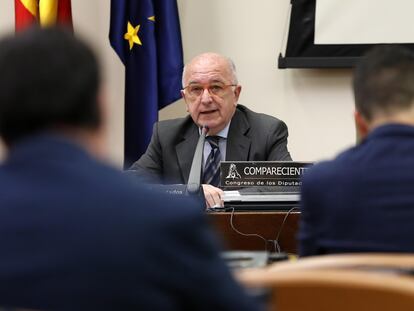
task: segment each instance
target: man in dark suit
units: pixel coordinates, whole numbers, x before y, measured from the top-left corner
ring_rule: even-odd
[[[276,118],[263,114],[256,113],[237,103],[242,88],[238,83],[234,64],[231,60],[216,53],[205,53],[196,57],[185,66],[183,73],[183,86],[182,95],[186,103],[189,114],[186,118],[162,121],[154,125],[153,135],[149,146],[145,154],[130,168],[147,177],[147,181],[158,183],[187,183],[193,157],[200,132],[199,127],[205,126],[209,128],[208,135],[218,138],[219,161],[290,161],[291,157],[287,149],[288,128],[284,122]],[[203,188],[208,207],[222,204],[221,196],[223,192],[218,187],[219,170],[214,171],[216,178],[209,180],[204,180]],[[211,144],[207,138],[204,150],[204,172],[208,171],[209,156],[212,151]]]
[[[255,306],[236,283],[220,258],[212,234],[209,230],[200,205],[189,198],[171,198],[131,183],[124,174],[102,163],[98,158],[102,156],[103,104],[98,95],[100,84],[98,64],[90,49],[71,34],[55,29],[33,30],[0,40],[0,134],[8,150],[7,157],[0,167],[0,306],[49,310],[255,310]]]
[[[366,55],[356,67],[354,75],[354,89],[356,109],[355,118],[357,131],[361,140],[360,144],[344,152],[332,161],[321,163],[309,169],[303,178],[300,229],[299,233],[300,255],[304,256],[328,253],[355,252],[414,252],[414,244],[411,239],[414,234],[414,105],[414,52],[401,47],[382,46],[375,49]]]

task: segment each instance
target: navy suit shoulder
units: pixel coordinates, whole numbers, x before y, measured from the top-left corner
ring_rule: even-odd
[[[411,188],[414,183],[414,177],[411,173],[414,167],[414,160],[411,155],[414,151],[414,127],[402,125],[386,125],[376,129],[360,144],[342,153],[332,161],[320,163],[309,169],[303,178],[301,193],[301,220],[299,234],[299,249],[302,256],[313,255],[325,253],[367,251],[412,252],[414,248],[408,238],[414,233],[411,224],[414,219],[414,213],[412,209],[414,202],[414,195]]]
[[[58,137],[39,137],[31,141],[24,142],[12,150],[8,158],[0,168],[0,243],[2,247],[2,259],[0,266],[0,303],[7,305],[38,309],[71,310],[231,310],[235,308],[255,311],[256,307],[235,282],[219,257],[215,238],[208,227],[200,206],[190,198],[172,198],[144,186],[132,184],[122,173],[92,159],[88,154],[72,143]],[[211,291],[204,291],[207,285]]]

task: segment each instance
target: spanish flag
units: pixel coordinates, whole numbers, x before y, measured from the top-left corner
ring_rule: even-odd
[[[34,24],[37,24],[45,27],[57,24],[66,26],[73,30],[72,22],[71,5],[71,0],[15,0],[15,25],[16,31],[22,30]]]

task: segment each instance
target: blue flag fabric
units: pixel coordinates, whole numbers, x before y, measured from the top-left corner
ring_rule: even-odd
[[[111,0],[111,15],[109,39],[112,46],[125,66],[125,113],[124,146],[124,166],[128,167],[144,153],[149,143],[151,137],[153,124],[158,120],[158,110],[164,107],[180,98],[181,80],[183,65],[183,56],[178,11],[176,0]]]

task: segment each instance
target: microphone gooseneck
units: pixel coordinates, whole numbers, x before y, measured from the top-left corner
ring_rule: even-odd
[[[188,194],[198,194],[200,190],[201,182],[202,161],[203,157],[205,139],[209,129],[207,125],[203,125],[201,128],[201,134],[197,143],[196,149],[194,154],[190,172],[188,180],[187,189]]]

